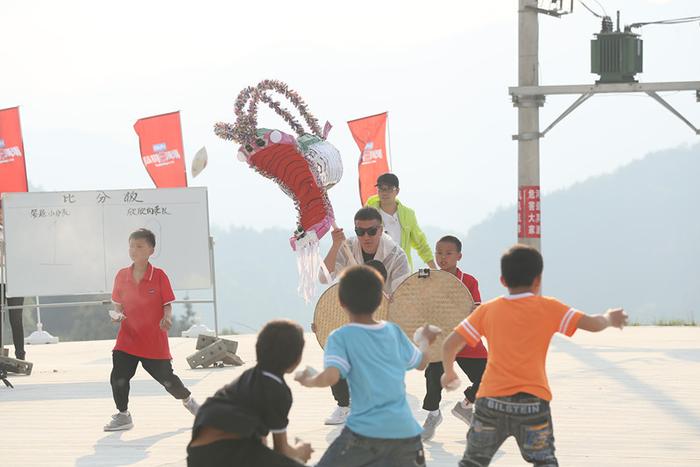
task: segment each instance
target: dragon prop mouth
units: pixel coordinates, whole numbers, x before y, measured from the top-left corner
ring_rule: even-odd
[[[317,142],[308,146],[313,149],[303,153],[294,138],[277,130],[266,130],[257,139],[260,143],[250,151],[243,145],[239,150],[239,155],[244,153],[246,162],[261,175],[276,182],[285,193],[293,199],[298,215],[298,223],[297,234],[289,240],[293,249],[296,249],[296,241],[305,233],[314,231],[318,240],[329,231],[334,221],[333,211],[323,182],[335,184],[339,178],[336,174],[324,169],[330,167],[338,170],[334,159],[339,159],[339,153],[329,144],[322,141],[324,151],[320,151]],[[273,144],[273,140],[281,141]],[[339,173],[342,174],[342,165]]]

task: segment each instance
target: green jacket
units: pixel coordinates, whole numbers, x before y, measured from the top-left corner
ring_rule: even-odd
[[[407,255],[410,269],[413,270],[411,250],[414,247],[421,259],[426,263],[434,259],[433,251],[429,244],[425,235],[418,225],[415,212],[401,203],[396,199],[398,207],[397,212],[401,228],[401,239],[400,246]],[[366,202],[366,207],[372,207],[378,210],[380,209],[380,200],[378,195],[373,195]]]

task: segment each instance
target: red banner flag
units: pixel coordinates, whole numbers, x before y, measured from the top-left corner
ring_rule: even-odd
[[[19,107],[0,110],[0,194],[4,192],[24,192],[28,191],[28,185],[24,153],[19,114]]]
[[[390,171],[386,140],[387,132],[386,132],[388,112],[347,122],[354,139],[361,151],[361,155],[358,166],[359,178],[359,188],[362,205],[364,205],[369,197],[376,194],[376,180],[378,176]]]
[[[166,114],[140,119],[133,125],[138,136],[142,161],[145,167],[157,188],[180,187],[187,187],[187,182],[179,111]]]

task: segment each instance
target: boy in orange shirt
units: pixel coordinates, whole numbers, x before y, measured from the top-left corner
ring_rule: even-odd
[[[441,379],[443,387],[451,388],[459,381],[453,367],[456,355],[466,343],[472,346],[479,344],[483,335],[489,343],[489,355],[486,369],[477,396],[473,421],[467,435],[467,447],[459,467],[487,466],[502,443],[511,435],[515,437],[523,458],[530,463],[542,466],[559,466],[555,454],[553,430],[549,403],[552,397],[548,384],[545,368],[546,353],[553,334],[558,332],[571,337],[578,328],[597,333],[610,326],[622,329],[627,322],[627,316],[621,308],[608,310],[605,314],[592,316],[565,305],[554,298],[538,296],[542,278],[543,262],[541,254],[535,248],[516,244],[501,257],[501,283],[509,290],[509,295],[492,300],[480,306],[451,333],[443,344],[443,364],[445,371]]]

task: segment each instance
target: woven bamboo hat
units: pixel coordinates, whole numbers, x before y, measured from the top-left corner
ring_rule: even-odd
[[[445,338],[475,307],[473,299],[467,287],[453,275],[448,272],[439,270],[421,270],[405,279],[397,288],[394,293],[389,307],[389,320],[399,325],[409,338],[412,338],[417,328],[427,323],[440,327],[443,331],[429,349],[430,362],[440,361],[442,357],[442,345]]]
[[[344,325],[350,323],[347,314],[341,306],[338,294],[339,284],[334,284],[327,289],[321,296],[316,304],[313,323],[314,323],[316,337],[321,347],[324,348],[329,334],[334,330]],[[374,319],[378,321],[387,319],[389,301],[385,295],[380,305],[373,315]]]

